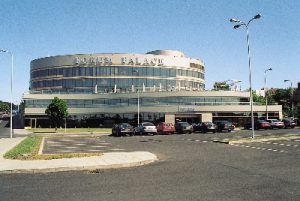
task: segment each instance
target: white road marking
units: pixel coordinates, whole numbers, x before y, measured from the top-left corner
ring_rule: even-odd
[[[114,151],[120,151],[125,149],[119,149],[115,148],[117,149],[108,149]]]
[[[96,147],[94,148],[101,147],[107,147],[105,146],[96,145],[92,146],[89,147]]]

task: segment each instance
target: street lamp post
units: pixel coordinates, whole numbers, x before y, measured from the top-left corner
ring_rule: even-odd
[[[291,107],[292,111],[292,117],[294,121],[294,109],[293,98],[292,100],[293,96],[293,84],[292,80],[284,80],[284,82],[290,82],[291,83],[290,88],[291,86],[291,94],[292,92],[291,97],[291,103],[292,109]]]
[[[244,23],[243,21],[236,19],[232,18],[231,17],[230,22],[234,23],[238,23],[232,28],[236,29],[242,26],[243,26],[246,28],[247,40],[248,60],[249,71],[249,75],[250,93],[250,99],[251,117],[252,133],[252,137],[253,139],[255,135],[254,128],[254,124],[253,107],[253,102],[252,85],[252,81],[251,64],[250,48],[249,37],[249,26],[250,22],[256,19],[262,18],[260,14],[258,14],[256,15],[247,22],[249,23]]]
[[[267,72],[272,70],[272,68],[269,68],[265,70],[264,73],[265,74],[264,79],[264,90],[265,96],[266,110],[266,121],[268,118],[268,103],[266,89],[267,75],[266,77],[267,73]]]
[[[138,115],[137,119],[138,117],[138,122],[137,122],[139,126],[139,118],[140,120],[139,115],[140,111],[139,113],[140,109],[140,102],[139,104],[140,101],[139,94],[140,96],[138,86],[137,89],[138,101],[137,99],[138,103],[137,102],[138,109]],[[133,70],[134,73],[137,73],[137,76],[139,76],[139,71],[137,70]]]
[[[12,138],[13,134],[13,123],[12,119],[13,111],[13,54],[12,52],[8,50],[0,49],[0,53],[9,53],[11,56],[11,75],[10,90],[11,105],[10,110],[10,138]]]

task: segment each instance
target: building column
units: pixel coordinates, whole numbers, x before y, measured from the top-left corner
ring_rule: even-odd
[[[201,116],[202,117],[201,120],[203,122],[212,122],[212,113],[202,113]]]
[[[165,114],[165,121],[166,123],[170,123],[175,124],[175,115],[173,114]]]
[[[279,113],[279,119],[283,119],[283,116],[282,111],[279,111],[278,115]]]

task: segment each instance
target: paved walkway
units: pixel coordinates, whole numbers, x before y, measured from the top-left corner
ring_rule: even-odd
[[[157,156],[149,152],[123,152],[105,153],[101,156],[97,156],[77,158],[56,159],[50,160],[33,160],[29,161],[17,160],[12,160],[4,159],[3,155],[19,143],[25,138],[23,137],[19,137],[15,138],[0,138],[0,173],[30,173],[47,172],[51,172],[81,170],[89,170],[102,169],[113,168],[130,167],[144,165],[153,162],[157,160]]]

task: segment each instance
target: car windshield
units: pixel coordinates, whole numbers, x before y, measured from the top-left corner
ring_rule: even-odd
[[[179,125],[184,126],[189,126],[189,124],[187,123],[179,123]]]
[[[125,123],[123,124],[121,124],[120,127],[124,128],[128,128],[133,127],[129,124]]]
[[[155,125],[149,122],[145,122],[147,123],[142,123],[143,126],[153,126]]]

